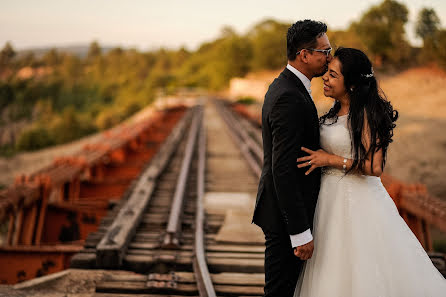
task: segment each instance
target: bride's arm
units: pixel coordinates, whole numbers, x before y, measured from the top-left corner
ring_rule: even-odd
[[[345,171],[348,171],[352,166],[354,160],[331,154],[330,154],[321,149],[317,151],[313,151],[303,147],[302,148],[305,152],[309,153],[309,156],[298,158],[297,161],[302,163],[298,165],[299,168],[311,166],[306,173],[306,176],[317,167],[332,167],[343,170],[345,164]],[[369,153],[366,158],[361,174],[373,176],[381,176],[383,172],[382,164],[383,154],[381,149],[373,153],[373,168],[371,160],[372,153]],[[364,126],[362,138],[362,141],[366,151],[368,151],[371,143],[370,138],[370,131],[366,115],[364,118]],[[358,173],[359,169],[357,167],[352,170]],[[346,162],[343,161],[346,159]],[[311,163],[307,162],[311,161]]]
[[[378,150],[380,151],[375,152],[373,162],[373,167],[372,169],[371,154],[368,155],[365,161],[363,169],[360,173],[364,175],[377,176],[381,176],[383,172],[381,165],[382,161],[382,150]],[[347,159],[346,163],[344,163],[344,158],[336,155],[327,154],[329,155],[327,164],[326,166],[342,169],[344,164],[346,165],[346,171],[350,169],[353,163],[353,159]],[[352,170],[358,173],[359,169],[356,168]]]

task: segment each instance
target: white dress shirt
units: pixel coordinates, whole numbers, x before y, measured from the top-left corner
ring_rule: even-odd
[[[308,229],[302,233],[290,235],[291,242],[292,248],[306,244],[312,241],[313,237],[310,229]],[[286,67],[298,77],[302,82],[311,98],[313,99],[311,95],[311,82],[306,76],[289,64]]]

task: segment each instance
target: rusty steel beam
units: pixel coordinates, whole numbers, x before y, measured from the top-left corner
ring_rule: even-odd
[[[444,201],[429,195],[428,193],[418,192],[411,192],[403,190],[402,197],[401,196],[400,206],[407,211],[412,214],[426,221],[427,223],[435,226],[442,231],[446,233],[446,202]]]
[[[40,187],[32,184],[25,184],[23,185],[14,185],[4,190],[0,191],[0,222],[1,222],[8,218],[9,214],[14,214],[18,212],[20,208],[25,207],[30,207],[39,198],[40,194]]]
[[[82,245],[80,243],[76,245],[52,245],[30,246],[0,246],[0,264],[3,269],[0,269],[0,283],[5,284],[14,284],[26,280],[60,271],[69,267],[69,261],[71,257],[82,249]]]
[[[0,266],[9,268],[0,271],[0,282],[12,283],[68,268],[71,255],[82,249],[83,243],[82,239],[91,231],[95,231],[101,217],[106,214],[106,206],[105,201],[82,201],[79,195],[81,186],[80,179],[84,180],[92,168],[91,174],[103,175],[113,153],[120,159],[134,152],[138,155],[133,157],[130,161],[135,162],[137,158],[151,159],[153,155],[152,151],[156,150],[167,133],[166,127],[177,122],[179,117],[183,115],[185,109],[179,109],[171,114],[163,111],[154,112],[155,117],[136,123],[128,124],[117,134],[108,139],[103,138],[97,143],[108,145],[108,149],[102,150],[83,148],[71,156],[54,159],[53,163],[29,175],[21,175],[16,177],[15,184],[5,190],[0,191],[0,220],[9,221],[6,245],[0,246]],[[80,234],[81,240],[73,241],[66,245],[49,246],[45,245],[45,241],[60,242],[59,232],[70,230],[70,222],[78,225],[76,234]],[[75,222],[71,220],[63,223],[59,226],[55,226],[67,214],[73,212],[77,214]],[[58,200],[49,202],[49,197],[53,194],[58,195]],[[151,142],[150,148],[146,147],[146,142]]]
[[[39,201],[40,206],[39,213],[36,230],[34,243],[37,245],[41,244],[42,235],[44,231],[45,219],[46,221],[47,208],[49,197],[50,190],[46,187],[45,186],[42,190],[41,200]]]
[[[112,154],[114,150],[129,145],[129,139],[137,138],[146,131],[151,129],[165,113],[164,111],[157,111],[152,113],[150,119],[123,125],[115,127],[104,133],[104,137],[95,143],[89,144],[71,156],[66,157],[56,158],[53,163],[27,176],[21,175],[16,178],[16,184],[7,189],[0,192],[0,221],[6,220],[11,212],[16,213],[17,209],[23,207],[22,202],[28,205],[42,199],[39,187],[46,186],[51,187],[55,184],[62,184],[73,181],[79,177],[83,170],[94,163],[108,161],[103,159],[109,159],[108,154]],[[74,188],[71,196],[75,197],[78,190]],[[170,109],[174,110],[181,110],[182,106]],[[120,134],[123,137],[112,137]],[[123,158],[118,153],[117,158]],[[109,134],[109,138],[105,137]]]
[[[22,244],[27,245],[31,245],[33,242],[33,237],[35,233],[35,229],[37,222],[37,206],[35,203],[31,208],[25,209],[23,228],[20,240],[18,241]]]

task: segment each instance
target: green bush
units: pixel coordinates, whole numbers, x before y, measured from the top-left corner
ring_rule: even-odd
[[[446,253],[446,240],[434,240],[433,244],[433,248],[435,252]]]
[[[122,115],[119,110],[111,108],[107,108],[100,112],[96,118],[95,124],[100,130],[104,130],[112,127],[116,125],[122,121],[123,119]]]
[[[252,97],[246,96],[245,97],[241,97],[235,102],[241,104],[250,105],[256,103],[256,99]]]
[[[19,137],[16,143],[16,148],[19,150],[37,150],[55,144],[49,133],[44,127],[36,126],[22,132]]]
[[[49,130],[51,138],[55,144],[60,144],[75,140],[92,133],[97,130],[91,120],[88,116],[82,114],[78,115],[73,107],[70,107],[65,109],[62,115],[53,121]]]
[[[4,157],[9,158],[13,156],[17,153],[17,149],[12,145],[11,144],[7,144],[7,145],[0,146],[0,156]]]

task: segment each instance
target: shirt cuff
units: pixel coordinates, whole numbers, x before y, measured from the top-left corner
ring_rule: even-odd
[[[298,234],[290,235],[291,243],[291,244],[293,248],[295,247],[304,245],[312,241],[313,239],[310,229],[307,229],[307,230],[303,232]]]

